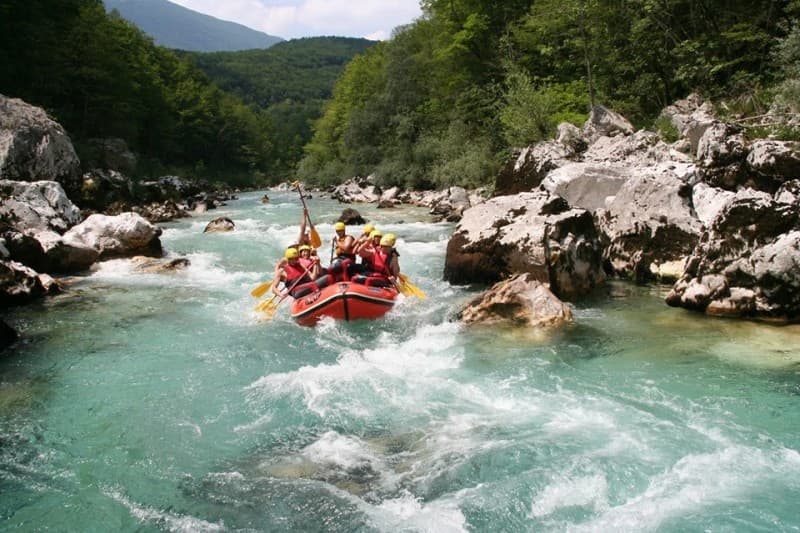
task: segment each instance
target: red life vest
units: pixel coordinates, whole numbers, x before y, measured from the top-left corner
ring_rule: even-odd
[[[393,256],[395,253],[394,248],[387,254],[383,252],[381,248],[377,248],[372,255],[371,263],[371,270],[376,273],[386,276],[391,275],[390,267]]]
[[[292,285],[300,279],[303,278],[307,278],[306,281],[312,281],[308,277],[302,266],[298,262],[298,264],[293,265],[287,262],[283,268],[286,274],[287,280],[286,278],[285,283],[288,287]]]

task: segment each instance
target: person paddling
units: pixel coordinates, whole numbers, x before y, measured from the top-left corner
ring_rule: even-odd
[[[359,252],[361,256],[370,267],[371,271],[365,275],[361,274],[353,277],[353,282],[362,283],[371,286],[378,286],[387,287],[395,285],[395,279],[400,275],[399,254],[394,247],[396,242],[396,238],[394,234],[389,233],[382,236],[377,247],[365,247]]]
[[[352,236],[346,234],[346,225],[340,221],[335,223],[334,228],[336,233],[332,243],[332,257],[328,272],[334,275],[341,281],[348,281],[350,277],[357,269],[355,260],[356,256],[354,252],[355,240]]]
[[[319,273],[318,271],[319,265],[318,261],[313,264],[311,271],[301,265],[299,252],[297,248],[291,247],[285,251],[284,257],[285,261],[280,261],[276,267],[274,281],[272,287],[272,291],[275,295],[283,297],[287,295],[297,298],[304,296],[318,289],[317,285],[313,282]],[[281,291],[279,287],[282,282],[284,287]]]

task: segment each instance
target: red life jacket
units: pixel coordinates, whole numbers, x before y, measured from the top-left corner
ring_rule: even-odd
[[[376,273],[386,276],[390,276],[391,274],[390,265],[395,252],[393,248],[388,254],[384,253],[381,248],[377,248],[372,255],[371,263],[371,270]]]
[[[300,279],[306,278],[306,281],[311,281],[301,265],[299,263],[294,265],[288,262],[283,267],[286,274],[287,279],[284,281],[287,287],[292,285]]]

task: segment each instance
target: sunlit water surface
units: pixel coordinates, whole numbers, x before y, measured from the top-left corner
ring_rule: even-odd
[[[249,193],[219,210],[164,226],[163,243],[171,256],[187,256],[192,265],[175,274],[137,274],[127,260],[110,261],[46,303],[13,310],[5,319],[24,334],[24,341],[0,357],[0,530],[41,531],[795,531],[800,529],[800,328],[711,319],[663,305],[664,290],[613,282],[575,306],[575,324],[555,333],[465,327],[452,320],[453,312],[476,292],[441,281],[445,247],[453,225],[431,223],[424,210],[357,208],[383,230],[398,233],[402,268],[429,296],[427,300],[403,299],[384,320],[349,323],[326,321],[312,330],[293,325],[284,308],[269,322],[254,312],[250,289],[269,277],[274,261],[299,230],[300,203],[292,193],[271,193],[271,204],[260,203],[261,193]],[[326,243],[342,205],[313,198],[308,207]],[[231,217],[238,228],[229,234],[202,234],[207,221],[219,215]]]

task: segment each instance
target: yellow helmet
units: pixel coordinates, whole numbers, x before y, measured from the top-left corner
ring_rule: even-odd
[[[395,235],[391,233],[387,233],[387,234],[383,236],[380,242],[381,247],[382,246],[394,246],[396,239]]]
[[[376,237],[382,237],[383,235],[381,231],[377,230],[373,230],[369,235],[369,238],[372,239]]]
[[[299,253],[297,248],[291,247],[285,251],[284,257],[287,259],[295,259],[299,257]]]
[[[345,226],[344,222],[338,221],[340,222],[336,222],[334,226],[335,231],[345,230],[346,226]]]
[[[311,247],[308,245],[303,244],[297,249],[301,252],[307,250],[311,251]]]
[[[371,236],[371,233],[375,230],[375,226],[372,224],[368,224],[364,226],[363,233]]]

